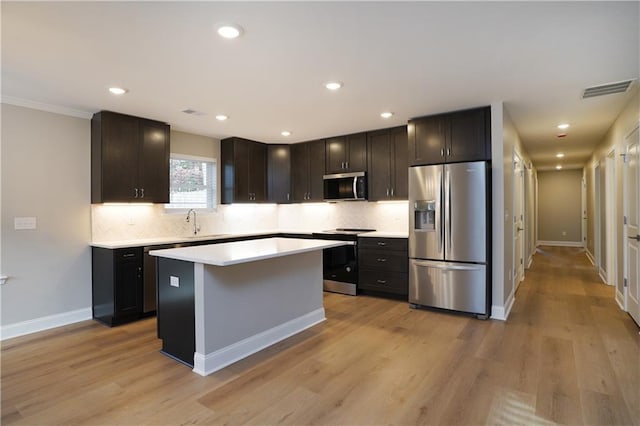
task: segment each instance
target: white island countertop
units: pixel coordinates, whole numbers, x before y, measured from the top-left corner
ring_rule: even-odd
[[[217,266],[226,266],[285,256],[352,244],[352,242],[342,241],[283,238],[277,237],[263,239],[222,243],[161,250],[152,250],[148,253],[153,256]]]

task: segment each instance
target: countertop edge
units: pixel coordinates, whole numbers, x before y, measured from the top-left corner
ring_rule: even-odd
[[[351,242],[330,240],[305,240],[308,241],[317,241],[322,242],[312,247],[301,247],[285,250],[280,252],[252,255],[242,258],[228,260],[209,258],[198,256],[191,256],[179,254],[186,249],[195,248],[193,247],[155,250],[152,250],[148,253],[153,256],[215,266],[228,266],[293,255],[306,253],[344,245],[352,244]],[[241,244],[247,245],[256,242],[249,240],[215,244],[216,247],[223,248],[224,245]],[[206,249],[209,245],[197,246],[201,251]],[[274,239],[283,239],[288,240],[288,238],[274,237]]]

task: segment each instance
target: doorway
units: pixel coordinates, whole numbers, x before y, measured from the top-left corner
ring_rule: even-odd
[[[524,165],[522,160],[518,153],[514,152],[514,176],[513,199],[514,223],[513,221],[514,249],[514,281],[516,291],[521,281],[524,279],[524,244],[525,240],[524,227]]]
[[[623,190],[624,226],[624,274],[623,287],[616,286],[616,301],[619,297],[623,299],[622,307],[629,313],[636,323],[640,325],[640,197],[638,193],[640,189],[640,138],[637,124],[625,139],[624,147]]]
[[[605,168],[606,172],[605,177],[605,238],[606,255],[605,259],[606,269],[606,283],[615,287],[617,280],[616,266],[617,262],[617,219],[616,196],[616,176],[615,149],[610,151],[605,159]]]

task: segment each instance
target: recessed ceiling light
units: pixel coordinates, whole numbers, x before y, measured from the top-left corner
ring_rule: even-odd
[[[116,95],[120,95],[124,94],[128,92],[128,90],[123,88],[117,87],[111,87],[107,90],[113,94]]]
[[[560,158],[562,158],[566,155],[563,153],[559,153],[555,155],[557,156],[555,157]]]
[[[561,165],[557,165],[556,168],[557,170],[561,170],[562,168],[562,166]]]
[[[224,121],[228,119],[229,117],[227,115],[221,114],[219,114],[214,117],[219,121]]]
[[[328,90],[335,91],[339,89],[343,86],[343,82],[331,81],[326,83],[325,82],[325,86]]]
[[[291,135],[291,132],[289,131],[285,131],[287,130],[283,131],[282,130],[281,135],[287,137]]]
[[[557,126],[558,129],[565,130],[569,128],[570,126],[570,125],[566,123],[562,123]]]
[[[388,112],[388,111],[386,112],[382,112],[380,115],[381,117],[386,119],[391,117],[395,114],[392,112]]]
[[[235,24],[220,24],[217,29],[217,33],[222,37],[228,39],[234,39],[240,36],[243,31],[241,27]]]

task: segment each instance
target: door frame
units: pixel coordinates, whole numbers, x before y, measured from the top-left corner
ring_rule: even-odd
[[[594,251],[593,256],[595,261],[594,265],[602,281],[606,283],[606,280],[603,276],[603,271],[601,267],[601,210],[601,199],[602,195],[600,190],[601,186],[601,168],[600,161],[598,161],[593,163],[594,184],[594,208],[593,212],[594,216]]]
[[[605,213],[606,229],[606,257],[607,285],[616,286],[617,280],[617,228],[616,181],[617,176],[616,163],[616,149],[614,146],[607,154],[605,158],[606,167],[605,182],[605,202],[607,209]]]
[[[525,267],[524,263],[525,257],[525,239],[524,218],[525,214],[524,203],[524,175],[525,165],[521,155],[517,150],[513,150],[513,173],[512,204],[513,220],[512,224],[513,228],[514,242],[518,240],[517,236],[519,223],[523,229],[522,234],[519,239],[518,247],[514,243],[512,255],[514,268],[513,278],[514,276],[514,290],[518,289],[520,282],[524,280],[525,276]],[[515,176],[518,172],[517,167],[518,163],[520,167],[520,177]],[[516,259],[516,253],[518,253],[518,248],[522,259]],[[517,212],[521,213],[520,220],[516,216]],[[518,201],[520,205],[519,210],[517,205]],[[520,195],[518,198],[518,191]]]
[[[587,178],[586,180],[587,166],[583,170],[581,194],[582,218],[582,244],[583,248],[588,255],[588,251],[587,238],[588,234],[587,230],[588,228],[587,205]]]

